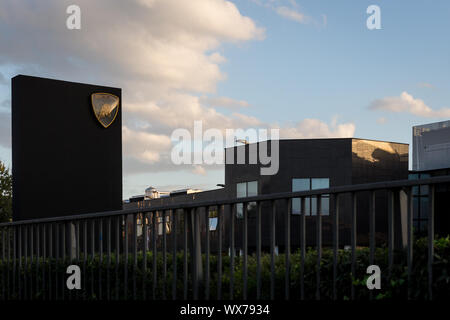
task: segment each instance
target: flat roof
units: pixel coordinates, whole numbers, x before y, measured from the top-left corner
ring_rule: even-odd
[[[370,141],[388,143],[392,143],[406,145],[410,145],[407,143],[381,140],[369,139],[351,137],[347,138],[341,138],[343,137],[339,138],[293,138],[279,139],[280,142],[285,141],[310,141],[323,140],[321,141],[328,140],[353,140]],[[249,145],[266,141],[272,141],[272,139],[267,139],[269,140],[265,140],[256,142],[248,143],[248,145]],[[225,149],[234,148],[243,146],[243,144],[239,145],[230,147],[226,147]]]

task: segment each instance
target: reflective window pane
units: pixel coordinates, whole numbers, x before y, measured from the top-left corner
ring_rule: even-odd
[[[247,204],[247,209],[248,217],[250,218],[252,218],[256,217],[257,203],[255,202],[251,202]]]
[[[311,187],[313,190],[316,189],[322,189],[329,188],[329,179],[327,178],[314,178],[312,179],[311,180]]]
[[[246,182],[242,183],[237,183],[237,196],[238,198],[242,197],[246,197],[247,196],[247,192],[246,188],[247,184]]]
[[[327,195],[325,195],[321,197],[321,214],[324,215],[329,215],[329,196]],[[318,198],[315,197],[311,198],[311,215],[317,215],[317,199]]]
[[[215,231],[217,227],[218,218],[216,217],[212,218],[209,218],[209,230],[211,231]]]
[[[247,195],[248,197],[253,196],[257,196],[258,194],[258,181],[250,181],[252,182],[248,182],[247,187]]]
[[[243,203],[238,203],[236,206],[236,218],[238,219],[242,219],[243,217]]]
[[[308,178],[294,178],[296,179],[292,179],[292,190],[293,192],[300,191],[305,191],[310,190],[310,179]]]
[[[420,186],[420,194],[423,195],[428,195],[429,190],[429,186],[427,185],[424,185]]]
[[[312,201],[310,197],[306,197],[305,200],[305,210],[304,214],[307,215],[311,215],[311,201]]]
[[[323,215],[329,215],[330,213],[329,206],[330,200],[328,196],[327,194],[327,196],[323,196],[321,200],[322,214]]]
[[[292,214],[300,214],[300,210],[301,202],[300,198],[293,198],[292,201]]]

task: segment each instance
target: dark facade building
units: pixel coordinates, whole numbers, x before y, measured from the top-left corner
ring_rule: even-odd
[[[178,203],[194,201],[219,200],[266,194],[317,189],[339,186],[408,178],[408,144],[349,138],[337,138],[335,139],[299,139],[279,141],[279,171],[273,175],[260,175],[261,164],[255,164],[237,164],[237,154],[245,150],[245,159],[249,159],[250,145],[234,147],[234,162],[229,164],[230,159],[226,159],[225,170],[225,187],[221,189],[150,200],[140,203],[146,206],[157,206],[161,204]],[[369,228],[368,221],[368,195],[361,194],[358,198],[358,245],[367,245]],[[387,228],[387,208],[386,195],[380,191],[376,196],[376,219],[377,243],[384,241]],[[350,196],[344,196],[340,200],[340,242],[342,246],[350,245]],[[315,242],[316,198],[306,200],[305,205],[307,244],[313,246]],[[323,230],[323,242],[325,246],[331,244],[331,200],[325,196],[321,199]],[[285,239],[283,214],[287,209],[287,204],[277,200],[276,209],[276,243],[278,250],[283,251]],[[299,246],[299,227],[300,199],[293,199],[291,218],[291,245],[294,249]],[[270,220],[271,204],[262,202],[262,250],[269,248],[270,232]],[[256,207],[254,203],[248,203],[248,244],[250,253],[256,244]],[[235,247],[239,251],[242,246],[243,222],[243,204],[238,204],[235,213]],[[209,223],[211,242],[211,249],[214,251],[217,220],[217,208],[210,208]],[[230,213],[225,213],[222,233],[223,248],[229,248]],[[204,225],[206,221],[206,214],[200,214],[200,223]],[[399,198],[397,201],[397,219],[400,219],[400,211]],[[167,231],[172,232],[167,218]],[[177,221],[178,226],[183,225]],[[137,204],[126,204],[132,206]]]
[[[12,164],[13,186],[13,221],[72,215],[122,209],[122,135],[121,112],[121,89],[102,86],[56,80],[22,75],[12,78]],[[94,94],[114,96],[117,101],[112,110],[107,110],[112,120],[107,127],[101,123],[95,112]],[[104,108],[109,104],[103,103]]]
[[[409,179],[423,179],[440,176],[450,175],[450,121],[442,121],[413,127],[413,171],[410,172]],[[436,186],[435,193],[435,212],[437,212],[435,219],[435,232],[439,235],[447,236],[449,232],[450,220],[450,186],[447,184],[441,184]],[[425,234],[427,230],[429,207],[429,191],[428,186],[413,187],[413,228],[420,234]]]

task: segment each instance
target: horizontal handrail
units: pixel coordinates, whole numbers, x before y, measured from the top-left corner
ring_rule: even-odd
[[[274,193],[248,197],[213,200],[197,202],[189,202],[169,204],[165,205],[144,207],[84,214],[26,220],[4,223],[0,223],[0,227],[14,226],[19,225],[44,223],[74,220],[81,220],[92,219],[110,216],[115,216],[160,211],[183,209],[223,205],[230,205],[245,202],[251,202],[272,201],[290,198],[297,198],[327,194],[337,194],[357,192],[382,190],[403,188],[407,188],[415,186],[430,185],[450,182],[450,175],[442,176],[423,179],[405,180],[397,180],[360,184],[339,186],[323,189],[318,189],[305,191]]]

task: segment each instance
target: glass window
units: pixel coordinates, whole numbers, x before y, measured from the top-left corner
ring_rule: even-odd
[[[238,203],[236,206],[236,218],[238,219],[242,219],[243,217],[243,203]]]
[[[292,191],[304,191],[318,189],[324,189],[329,188],[329,178],[296,178],[292,180]],[[317,215],[317,202],[316,197],[305,197],[305,215]],[[321,200],[322,215],[329,215],[329,194],[324,194],[326,195],[322,195]],[[299,198],[294,198],[292,202],[292,214],[300,214],[301,208],[301,202]]]
[[[258,181],[249,181],[247,185],[247,196],[249,197],[258,195]],[[257,206],[256,202],[251,202],[247,204],[248,217],[256,217],[256,212]]]
[[[299,178],[301,179],[296,178],[294,179],[292,179],[292,190],[293,192],[300,191],[305,191],[310,190],[310,179],[308,178]]]
[[[257,196],[258,194],[258,181],[251,181],[249,182],[237,183],[237,198],[246,197]],[[251,217],[256,215],[256,202],[252,202],[248,203],[247,208],[248,216]],[[236,209],[236,218],[238,219],[242,219],[243,217],[243,203],[238,203]]]
[[[329,188],[329,178],[312,178],[311,181],[311,189],[324,189]],[[328,194],[324,194],[321,198],[321,214],[324,215],[329,215],[329,196]],[[313,201],[312,206],[312,210],[311,214],[314,215],[318,214],[317,213],[317,201],[315,197],[312,201]]]
[[[258,181],[252,181],[247,183],[247,196],[249,197],[253,196],[257,196],[258,194]]]
[[[214,218],[210,218],[209,221],[209,230],[211,231],[215,231],[217,228],[218,218],[216,217]]]
[[[257,203],[255,202],[249,202],[247,206],[248,217],[251,218],[252,218],[256,217],[257,205]]]
[[[329,196],[323,196],[322,199],[322,215],[330,215],[330,200]]]
[[[428,195],[428,191],[429,193],[428,188],[429,188],[428,185],[424,185],[420,186],[420,194],[423,195]]]
[[[292,201],[292,214],[300,214],[301,205],[300,200],[300,198],[293,198]]]
[[[329,209],[329,204],[330,200],[328,195],[323,195],[321,198],[321,215],[323,215],[325,216],[330,214]],[[317,199],[318,198],[314,197],[312,198],[311,199],[311,215],[316,215],[317,213]]]
[[[218,213],[216,209],[209,211],[209,229],[210,231],[214,231],[217,229],[218,217]]]
[[[310,179],[308,178],[296,178],[292,179],[292,192],[301,191],[305,191],[310,190]],[[301,208],[301,202],[300,198],[293,198],[292,201],[292,214],[300,214]],[[305,207],[308,207],[305,211],[309,214],[309,202],[310,202],[309,198],[305,198]]]
[[[316,197],[312,197],[310,203],[311,201],[311,210],[310,214],[312,215],[316,215],[317,213],[317,199]]]
[[[312,179],[311,180],[311,188],[312,190],[319,189],[324,189],[329,188],[329,179],[327,178],[314,178]]]
[[[248,196],[247,195],[247,183],[245,182],[243,183],[238,183],[237,186],[237,197],[239,198]]]

